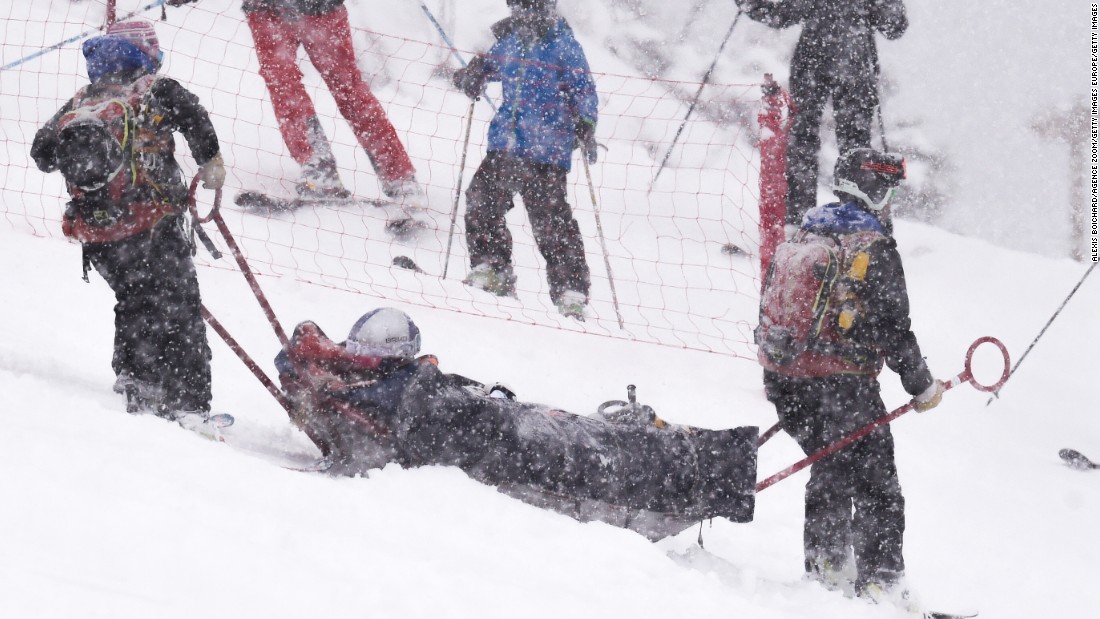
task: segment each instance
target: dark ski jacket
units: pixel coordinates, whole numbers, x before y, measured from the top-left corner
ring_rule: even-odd
[[[793,83],[810,74],[818,75],[823,74],[839,79],[858,79],[875,76],[878,63],[874,34],[877,30],[890,40],[900,38],[909,25],[903,0],[780,0],[774,3],[757,0],[742,0],[738,3],[750,18],[776,28],[784,28],[801,23],[803,28],[792,60],[791,79]]]
[[[262,11],[268,11],[291,16],[296,15],[318,16],[328,14],[344,5],[344,0],[244,0],[242,4],[242,10],[246,13]]]
[[[537,25],[538,40],[529,41],[513,17],[503,20],[492,27],[496,42],[484,56],[483,77],[486,81],[502,81],[503,102],[490,124],[488,150],[506,152],[520,158],[551,164],[569,170],[578,120],[595,125],[598,118],[598,97],[585,54],[565,19],[560,17],[543,25]]]
[[[312,323],[299,324],[289,345],[275,358],[281,382],[292,404],[291,418],[333,462],[332,473],[359,475],[392,462],[408,467],[435,465],[456,466],[477,480],[523,500],[584,520],[599,520],[636,531],[654,539],[677,533],[698,520],[721,516],[740,523],[753,519],[756,469],[756,427],[710,430],[580,416],[545,406],[494,396],[482,383],[440,371],[432,357],[406,361],[350,356],[341,345],[331,341]]]
[[[172,78],[160,77],[150,87],[147,99],[151,115],[159,119],[155,125],[158,132],[180,132],[184,137],[196,162],[201,166],[220,151],[219,141],[209,115],[196,96]],[[72,109],[71,99],[37,132],[32,143],[31,154],[40,170],[48,173],[58,169],[57,135],[56,128],[58,120]],[[163,161],[164,168],[160,177],[161,183],[170,184],[174,190],[170,192],[181,200],[186,197],[187,190],[183,183],[180,169],[173,155]],[[107,80],[89,86],[90,91],[109,88],[112,82]]]
[[[201,166],[220,152],[219,140],[208,113],[197,97],[175,80],[167,77],[158,77],[149,85],[137,114],[135,142],[135,157],[140,157],[145,183],[128,189],[118,200],[96,194],[80,197],[69,203],[64,222],[66,234],[74,233],[78,240],[93,242],[117,240],[117,236],[142,231],[185,205],[188,192],[180,167],[174,156],[175,142],[172,134],[178,132],[183,135],[195,161]],[[107,94],[120,86],[132,84],[151,74],[150,67],[130,56],[118,56],[119,63],[97,61],[94,54],[89,56],[89,67],[97,66],[107,73],[96,72],[96,80],[77,94]],[[80,155],[60,151],[59,121],[74,108],[75,96],[59,109],[35,135],[30,153],[39,169],[45,172],[58,171],[63,157]],[[98,230],[82,225],[88,205],[110,202],[124,207],[128,214],[120,220],[117,230]]]
[[[865,247],[869,260],[865,278],[855,289],[861,305],[860,317],[848,336],[855,343],[878,350],[884,357],[886,365],[900,376],[904,388],[910,395],[917,395],[929,387],[933,380],[911,327],[906,279],[896,242],[878,219],[852,200],[824,205],[811,210],[804,217],[802,229],[821,235],[837,236],[869,231],[878,232],[875,240]]]

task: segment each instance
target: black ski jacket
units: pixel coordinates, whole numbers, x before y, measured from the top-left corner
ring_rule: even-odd
[[[875,31],[881,32],[886,38],[892,40],[901,37],[908,26],[905,8],[902,0],[783,0],[773,3],[760,0],[738,0],[746,16],[775,28],[785,28],[801,22],[803,28],[792,62],[792,82],[800,75],[825,71],[837,78],[858,78],[877,68],[877,52],[874,40]]]
[[[183,135],[196,162],[201,166],[220,152],[218,136],[207,112],[196,96],[172,78],[160,77],[151,86],[145,100],[148,106],[145,116],[152,120],[150,125],[158,134],[178,132]],[[30,153],[39,169],[46,173],[59,170],[59,156],[67,154],[57,152],[59,140],[58,121],[71,110],[74,101],[70,99],[35,135]],[[153,169],[146,169],[160,189],[162,196],[174,203],[183,203],[187,195],[187,188],[182,179],[182,172],[171,150],[158,160]],[[129,79],[128,77],[102,81],[103,88],[122,79]],[[174,142],[167,140],[168,148],[174,149]],[[89,87],[97,89],[98,83]]]
[[[869,258],[865,279],[855,287],[854,292],[862,304],[862,315],[849,335],[853,342],[880,350],[887,366],[898,374],[907,393],[917,395],[929,387],[933,380],[911,326],[910,307],[905,275],[896,240],[886,232],[866,248]],[[866,213],[852,201],[825,205],[808,213],[803,228],[820,234],[837,235],[848,233],[868,226],[852,223],[857,220],[839,216],[843,213]],[[868,214],[864,214],[865,222],[878,221]]]

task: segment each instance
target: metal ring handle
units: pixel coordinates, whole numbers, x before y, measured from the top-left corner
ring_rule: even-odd
[[[216,217],[220,209],[223,190],[219,188],[215,190],[213,205],[210,212],[204,217],[198,216],[196,194],[201,175],[197,173],[191,182],[189,189],[188,206],[193,218],[196,223],[201,224],[210,222]]]
[[[1006,347],[1001,341],[994,337],[990,336],[984,336],[974,341],[968,350],[966,355],[965,370],[962,377],[976,389],[985,392],[992,392],[996,391],[1002,387],[1009,377],[1011,370],[1010,357]],[[972,368],[973,357],[976,349],[985,343],[990,343],[997,347],[1001,353],[1004,364],[1004,369],[998,381],[990,385],[985,385],[979,382],[974,375]]]

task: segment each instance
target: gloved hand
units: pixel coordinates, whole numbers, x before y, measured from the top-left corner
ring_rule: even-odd
[[[458,70],[454,73],[452,81],[454,86],[472,99],[479,97],[484,87],[486,75],[485,59],[482,55],[478,55],[471,60],[466,66]]]
[[[185,4],[196,2],[198,0],[166,0],[166,4],[170,6],[176,7],[181,6]]]
[[[199,176],[203,183],[203,188],[214,190],[218,190],[223,187],[226,174],[223,158],[219,152],[200,167]]]
[[[914,397],[912,402],[914,409],[920,412],[926,412],[936,407],[941,401],[944,391],[944,383],[937,378],[926,390]]]
[[[574,148],[580,148],[587,158],[590,164],[596,163],[597,159],[597,143],[595,139],[595,124],[591,119],[583,118],[577,118],[574,125],[575,139]]]

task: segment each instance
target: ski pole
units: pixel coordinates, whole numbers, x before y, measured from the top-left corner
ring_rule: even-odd
[[[441,279],[446,279],[448,270],[456,221],[460,198],[471,130],[472,126],[472,120],[477,99],[476,98],[470,102],[467,117],[466,128],[460,162],[458,177],[452,209],[444,267],[442,272]]]
[[[944,383],[944,392],[968,381],[975,389],[985,392],[991,392],[1000,388],[1008,378],[1010,369],[1010,361],[1007,349],[998,339],[988,336],[977,339],[967,351],[964,370],[955,377]],[[846,437],[797,462],[789,467],[756,484],[757,493],[831,454],[836,452],[913,409],[913,401],[910,402],[857,430]],[[973,353],[982,343],[990,343],[997,347],[1002,354],[1004,366],[1002,374],[998,381],[991,385],[985,385],[977,381],[972,370]]]
[[[876,107],[881,140],[884,153],[885,152],[889,152],[889,148],[887,142],[885,128],[882,112],[881,100]]]
[[[711,64],[703,78],[688,110],[663,158],[659,167],[651,183],[649,190],[651,192],[666,164],[677,142],[685,127],[687,122],[696,106],[704,88],[707,84],[716,66],[721,54],[728,42],[743,12],[739,10],[722,42]]]
[[[457,60],[461,67],[466,67],[467,63],[458,51],[452,40],[440,24],[434,15],[422,0],[420,0],[420,6],[423,12],[434,27],[450,50],[455,59]],[[491,99],[487,95],[483,95],[487,104],[496,112],[496,108]]]
[[[225,342],[230,348],[276,400],[289,414],[291,406],[286,397],[270,378],[265,374],[259,366],[244,350],[228,331],[209,311],[205,306],[200,306],[202,317]]]
[[[87,30],[77,35],[38,51],[0,67],[0,71],[7,70],[58,49],[68,44],[79,40],[103,30],[115,20],[112,20],[97,28]],[[165,0],[156,0],[134,11],[122,17],[123,21],[144,11],[164,4]]]
[[[582,145],[580,150],[589,190],[598,234],[602,250],[614,308],[620,329],[624,329],[624,323],[620,309],[614,280],[609,259],[609,255],[603,230],[596,194],[593,183],[587,151],[587,147]]]
[[[215,190],[214,204],[209,214],[205,217],[200,217],[197,212],[195,195],[199,178],[197,174],[190,185],[189,205],[194,221],[198,224],[213,221],[232,252],[239,267],[267,318],[282,346],[287,346],[289,340],[247,262],[220,212],[222,189]]]
[[[1094,261],[1061,304],[1018,360],[1009,373],[1008,378],[1014,373],[1036,344],[1081,286],[1097,265]],[[1000,386],[992,394],[986,405],[989,406],[995,399],[999,398]]]
[[[889,152],[889,148],[887,143],[885,127],[882,109],[882,94],[880,74],[880,64],[876,55],[874,67],[874,74],[877,99],[875,108],[880,132],[880,136],[882,144],[883,152]],[[872,40],[870,42],[872,49],[875,44],[871,33]]]

